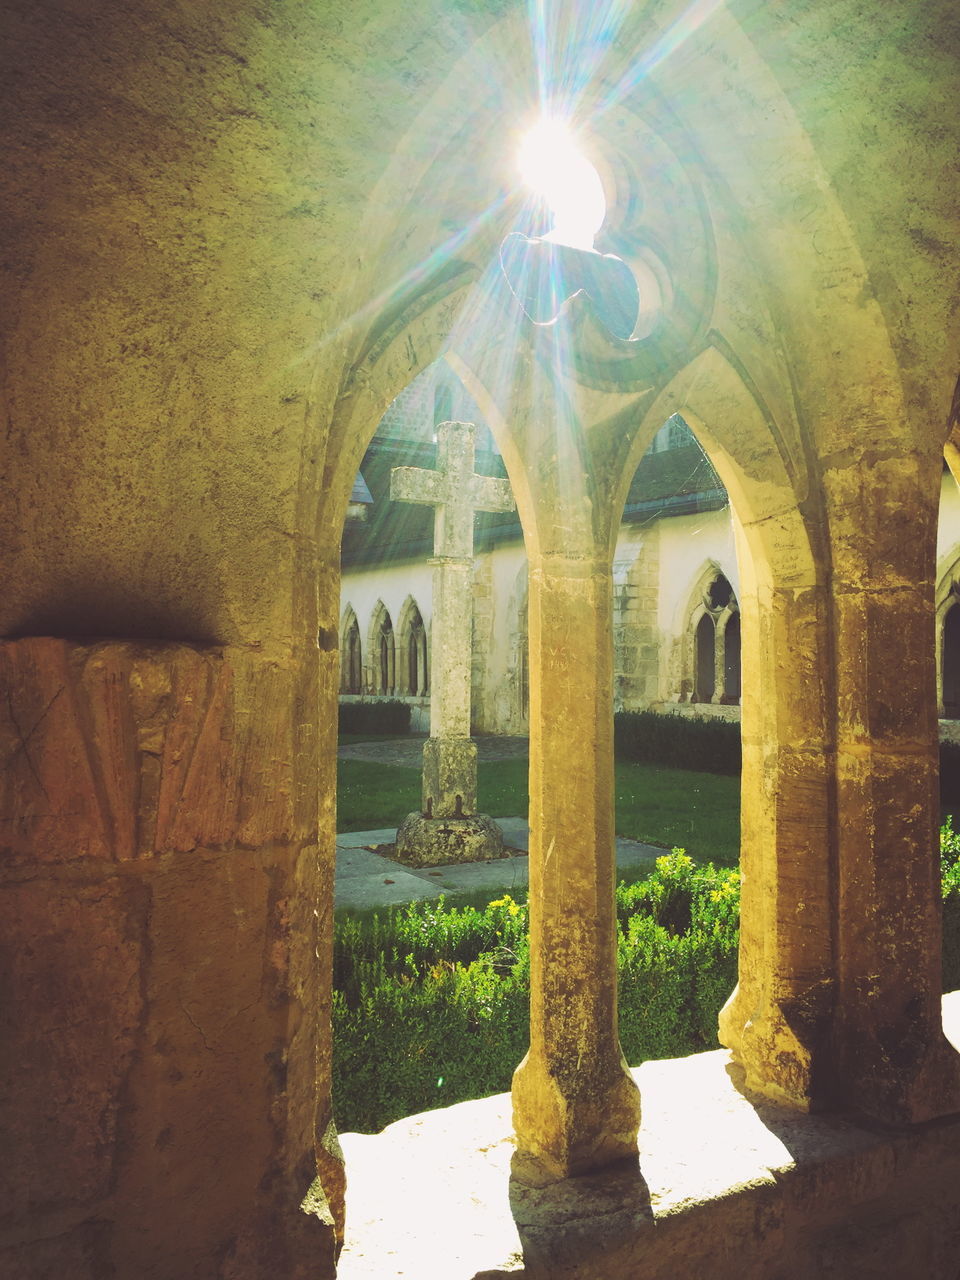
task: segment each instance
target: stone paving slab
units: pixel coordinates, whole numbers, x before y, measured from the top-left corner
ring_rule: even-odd
[[[361,910],[374,907],[400,906],[409,902],[440,898],[446,890],[437,882],[429,882],[385,860],[388,874],[380,875],[351,876],[341,881],[338,875],[335,888],[335,909],[348,909]]]
[[[336,881],[352,879],[361,876],[373,876],[389,874],[394,867],[394,863],[367,848],[344,847],[338,840],[337,849]]]
[[[339,833],[336,838],[337,849],[368,849],[374,846],[392,843],[396,834],[396,827],[359,832]]]

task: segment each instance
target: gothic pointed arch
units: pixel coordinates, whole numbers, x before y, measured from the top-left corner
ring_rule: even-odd
[[[347,694],[361,694],[363,690],[362,646],[358,620],[352,605],[348,603],[343,613],[340,629],[340,692]]]
[[[395,639],[392,618],[382,600],[378,600],[372,614],[369,631],[368,648],[368,684],[370,693],[380,696],[393,696],[396,684],[395,661]]]
[[[733,704],[739,702],[741,656],[739,606],[736,595],[729,579],[718,562],[710,560],[696,577],[681,623],[681,667],[679,700],[697,704]]]
[[[414,598],[408,595],[401,609],[396,640],[396,693],[402,696],[415,697],[425,697],[429,688],[429,667],[427,634],[421,612]]]
[[[811,883],[830,885],[833,869],[820,846],[809,848],[796,838],[811,804],[820,814],[830,811],[831,781],[814,762],[830,751],[831,727],[815,692],[830,644],[820,603],[826,591],[823,557],[816,540],[822,502],[802,450],[795,445],[800,431],[788,404],[772,408],[749,370],[720,334],[711,334],[709,344],[660,392],[647,411],[623,473],[624,500],[637,463],[658,429],[677,412],[698,439],[728,494],[737,556],[737,596],[743,657],[741,811],[743,872],[739,982],[720,1017],[720,1038],[762,1088],[793,1097],[812,1096],[817,1082],[807,1066],[788,1077],[778,1054],[786,1044],[790,1063],[809,1063],[818,1046],[790,1017],[796,1000],[826,1005],[838,976],[829,894],[821,894],[807,920],[807,944],[802,963],[790,948],[790,919],[786,907],[772,918],[767,894],[802,858]],[[685,702],[693,693],[693,630],[709,611],[703,595],[723,565],[706,562],[691,587],[682,661]],[[773,824],[768,818],[771,787],[776,787],[781,809],[792,821]],[[783,974],[781,989],[770,985],[772,973]],[[788,642],[793,662],[781,659]]]

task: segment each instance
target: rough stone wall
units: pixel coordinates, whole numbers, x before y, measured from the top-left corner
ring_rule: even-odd
[[[317,507],[331,397],[342,372],[342,348],[318,366],[318,344],[353,307],[339,288],[357,217],[383,163],[378,118],[344,123],[381,67],[376,49],[394,48],[389,14],[373,18],[362,56],[346,58],[333,37],[346,14],[291,4],[175,9],[161,3],[11,4],[4,11],[2,167],[5,493],[0,519],[4,696],[2,895],[5,994],[14,1013],[1,1038],[12,1059],[0,1113],[8,1190],[0,1214],[0,1274],[156,1278],[330,1275],[333,1232],[299,1209],[316,1171],[315,1113],[319,1107],[320,1162],[335,1209],[341,1186],[322,1139],[329,1109],[329,906],[332,871],[332,739],[337,653],[336,589],[320,579],[340,526],[317,547]],[[415,113],[408,83],[389,111],[395,129]]]
[[[312,1022],[320,994],[313,960],[320,924],[312,907],[320,891],[315,815],[308,791],[294,783],[294,762],[307,740],[290,711],[303,678],[291,663],[259,662],[245,649],[167,643],[25,639],[0,642],[0,675],[6,695],[0,711],[0,828],[7,907],[2,959],[7,999],[31,1014],[4,1027],[4,1220],[32,1224],[15,1245],[0,1232],[0,1275],[66,1274],[165,1277],[173,1274],[209,1274],[211,1237],[217,1241],[225,1274],[260,1274],[271,1256],[293,1276],[301,1250],[331,1256],[329,1231],[318,1218],[290,1211],[311,1185],[315,1114]]]
[[[645,709],[658,699],[661,659],[657,619],[661,574],[659,558],[659,526],[644,531],[639,539],[622,535],[618,543],[613,566],[614,586],[614,649],[615,709]]]

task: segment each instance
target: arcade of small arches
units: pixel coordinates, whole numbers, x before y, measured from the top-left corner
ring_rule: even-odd
[[[349,600],[343,611],[340,630],[340,693],[346,700],[421,700],[429,698],[429,635],[419,605],[409,596],[401,611],[399,628],[394,628],[390,610],[378,599],[364,628]],[[701,708],[737,708],[740,696],[740,634],[739,607],[730,581],[718,566],[695,590],[696,603],[689,609],[684,633],[678,639],[682,648],[683,676],[664,702]],[[507,624],[510,629],[511,667],[517,674],[517,698],[502,723],[494,723],[487,731],[513,732],[526,726],[529,703],[527,608],[525,591],[508,602]],[[478,699],[497,703],[496,697],[485,698],[485,684],[490,680],[480,652],[474,665]]]
[[[340,691],[342,695],[387,698],[423,698],[429,694],[429,655],[428,636],[421,612],[415,602],[410,600],[404,611],[404,625],[395,633],[390,612],[381,600],[377,602],[366,629],[368,641],[362,641],[360,624],[352,605],[348,604],[343,614],[340,641],[341,663]]]
[[[741,619],[737,589],[738,573],[730,529],[729,507],[688,517],[663,517],[635,538],[625,526],[614,567],[615,584],[613,614],[615,708],[738,719],[741,690]],[[340,630],[340,695],[347,700],[404,699],[418,705],[413,727],[425,730],[429,712],[430,580],[423,564],[416,597],[403,591],[410,565],[385,562],[374,577],[380,593],[371,598],[371,584],[347,570],[343,577]],[[473,677],[474,722],[481,733],[525,734],[528,730],[529,682],[526,563],[521,546],[478,553],[474,577],[475,611]],[[936,643],[939,715],[944,739],[960,734],[960,637],[960,490],[949,471],[944,470],[940,506]],[[684,443],[673,420],[654,444],[660,451]],[[710,553],[696,565],[679,546],[692,535]]]
[[[395,630],[389,609],[379,599],[372,612],[366,629],[367,641],[363,642],[360,624],[351,604],[345,608],[341,622],[340,645],[341,662],[340,693],[346,695],[422,699],[429,695],[429,653],[428,634],[421,611],[414,600],[409,596],[401,611],[399,627]]]

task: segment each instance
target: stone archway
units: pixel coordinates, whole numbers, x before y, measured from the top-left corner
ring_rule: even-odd
[[[3,633],[9,743],[3,821],[15,844],[4,929],[16,966],[23,1053],[7,1106],[17,1141],[7,1163],[21,1174],[8,1237],[33,1272],[256,1276],[334,1271],[320,1199],[306,1233],[298,1210],[318,1156],[334,1215],[340,1215],[335,1135],[327,1128],[340,527],[360,448],[378,407],[450,330],[460,285],[477,277],[475,250],[511,181],[490,153],[534,95],[522,5],[496,31],[495,6],[371,7],[370,21],[331,24],[323,6],[107,4],[76,21],[73,7],[16,5],[16,104],[3,136],[11,204],[7,486],[24,499],[4,523]],[[651,50],[657,8],[628,5],[602,92],[611,148],[646,157],[638,117],[674,140],[698,182],[691,202],[671,198],[654,164],[624,176],[627,203],[662,213],[645,246],[673,259],[662,284],[680,299],[641,393],[654,397],[692,351],[725,349],[750,393],[728,399],[707,358],[669,406],[707,422],[753,566],[742,588],[746,765],[743,990],[724,1027],[754,1086],[795,1104],[853,1105],[901,1124],[956,1109],[956,1083],[938,1046],[935,948],[931,485],[960,341],[954,284],[957,122],[942,106],[955,88],[957,31],[950,5],[887,5],[797,5],[786,31],[780,6],[719,5],[670,52],[670,27]],[[564,556],[544,494],[557,451],[544,448],[520,494],[535,554],[530,601],[532,766],[539,844],[530,858],[543,904],[540,957],[581,964],[534,1000],[535,1053],[550,1065],[525,1128],[588,1135],[556,1163],[603,1163],[605,1131],[629,1131],[602,1093],[616,1069],[604,948],[596,947],[612,838],[602,715],[607,601],[603,553]],[[609,481],[628,452],[635,411],[602,336],[572,317],[593,403],[582,411],[606,452],[570,447]],[[589,514],[599,544],[610,491],[601,484]],[[698,241],[685,218],[694,203],[713,223]],[[579,538],[587,505],[562,508]],[[567,743],[548,723],[554,711],[568,720]],[[609,1071],[592,1073],[601,1032]],[[146,90],[142,49],[156,47]]]
[[[693,653],[691,703],[710,703],[715,700],[717,651],[715,622],[710,613],[705,609],[700,612],[699,620],[693,632]]]
[[[727,415],[728,403],[712,410],[703,396],[691,397],[714,428],[715,457],[726,457],[724,480],[739,504],[738,535],[754,556],[750,580],[744,584],[744,643],[748,655],[762,652],[758,627],[762,619],[766,641],[803,631],[806,672],[812,686],[824,661],[832,626],[847,627],[849,620],[829,616],[832,603],[822,575],[829,573],[829,557],[819,536],[826,527],[824,512],[835,476],[807,475],[805,469],[821,444],[826,457],[829,432],[824,427],[822,441],[805,424],[794,420],[787,377],[779,387],[776,360],[757,355],[753,346],[771,352],[777,327],[764,308],[746,307],[753,327],[749,336],[731,327],[734,346],[742,347],[764,387],[760,389],[722,337],[707,330],[711,318],[722,324],[723,311],[705,321],[696,338],[704,343],[705,357],[697,373],[718,353],[740,377],[752,429],[749,441],[736,440],[736,422]],[[828,1077],[833,1061],[811,1025],[836,986],[852,981],[848,950],[830,953],[831,936],[850,942],[846,926],[856,913],[849,905],[858,890],[848,873],[860,851],[850,847],[854,840],[834,822],[829,828],[832,858],[819,859],[815,848],[808,863],[823,876],[820,891],[811,875],[813,920],[805,934],[792,928],[779,896],[771,890],[766,904],[758,897],[745,901],[747,943],[757,964],[742,965],[745,976],[752,970],[755,979],[728,1016],[725,1033],[748,1068],[748,1077],[763,1091],[801,1106],[809,1104],[815,1081]],[[836,738],[824,705],[811,708],[800,700],[806,686],[795,671],[778,689],[777,675],[769,666],[761,675],[748,678],[748,694],[754,696],[751,789],[754,884],[777,885],[803,862],[802,852],[782,838],[782,829],[800,814],[782,812],[779,788],[775,804],[760,799],[758,759],[761,747],[766,748],[778,777],[789,778],[794,767],[808,791],[817,822],[826,828],[838,785],[836,758],[830,755],[827,778],[809,768],[810,762],[782,732],[787,724],[804,729],[803,746],[821,761]],[[557,615],[564,610],[572,616],[571,598],[577,589],[601,609],[605,603],[595,560],[570,556],[565,564],[557,547],[544,548],[550,533],[548,520],[537,521],[544,514],[533,482],[517,496],[531,518],[524,528],[536,540],[535,586],[531,588],[532,678],[532,716],[544,738],[533,748],[535,782],[543,802],[542,827],[563,829],[562,805],[551,802],[544,776],[556,787],[569,779],[571,768],[562,766],[538,702],[554,684],[550,663],[567,650]],[[833,219],[833,204],[824,215],[814,180],[801,185],[794,207],[819,220],[817,242],[795,273],[814,282],[806,290],[793,283],[799,308],[818,300],[817,290],[826,271],[842,271],[844,280],[859,282],[859,260],[843,236],[842,218]],[[547,1041],[553,1053],[561,1034],[551,1038],[552,1023],[578,1021],[569,1008],[557,1016],[545,1016],[539,1007],[538,1050]],[[598,846],[606,835],[595,793],[581,815],[582,825],[590,828]],[[849,1063],[837,1073],[849,1094],[878,1066],[875,1052],[870,1066],[858,1076]],[[603,675],[603,658],[591,636],[577,636],[570,648],[582,658],[585,650],[598,658],[596,667]],[[849,893],[840,922],[834,919],[840,883]],[[732,217],[721,233],[734,242],[740,234]],[[848,1033],[860,1014],[851,1001],[844,1029]],[[723,242],[724,267],[738,260],[728,242]],[[623,458],[611,447],[608,476]],[[803,1008],[807,1021],[790,1017],[796,1005]],[[851,324],[850,331],[857,334],[872,321],[869,315],[862,325]],[[760,1009],[761,1017],[739,1019],[749,1009]],[[579,616],[585,630],[591,625],[586,607]],[[808,141],[798,125],[796,141],[806,147]],[[575,462],[591,461],[586,445]],[[758,710],[760,692],[771,695],[767,704]],[[792,710],[784,691],[788,689],[799,705]],[[668,378],[667,365],[656,371],[663,382]],[[602,759],[589,776],[603,775]],[[680,397],[675,410],[686,409],[687,398]],[[604,390],[618,390],[613,375]],[[590,1158],[601,1161],[607,1153],[593,1151]],[[593,1011],[604,1002],[593,992]],[[573,832],[571,856],[580,852]],[[565,690],[567,711],[573,695]],[[870,1031],[871,1015],[861,1020]],[[805,510],[797,511],[801,493]],[[763,398],[775,388],[769,404]],[[843,800],[850,808],[848,787]],[[806,644],[812,631],[815,643]],[[815,240],[804,237],[804,247]]]

